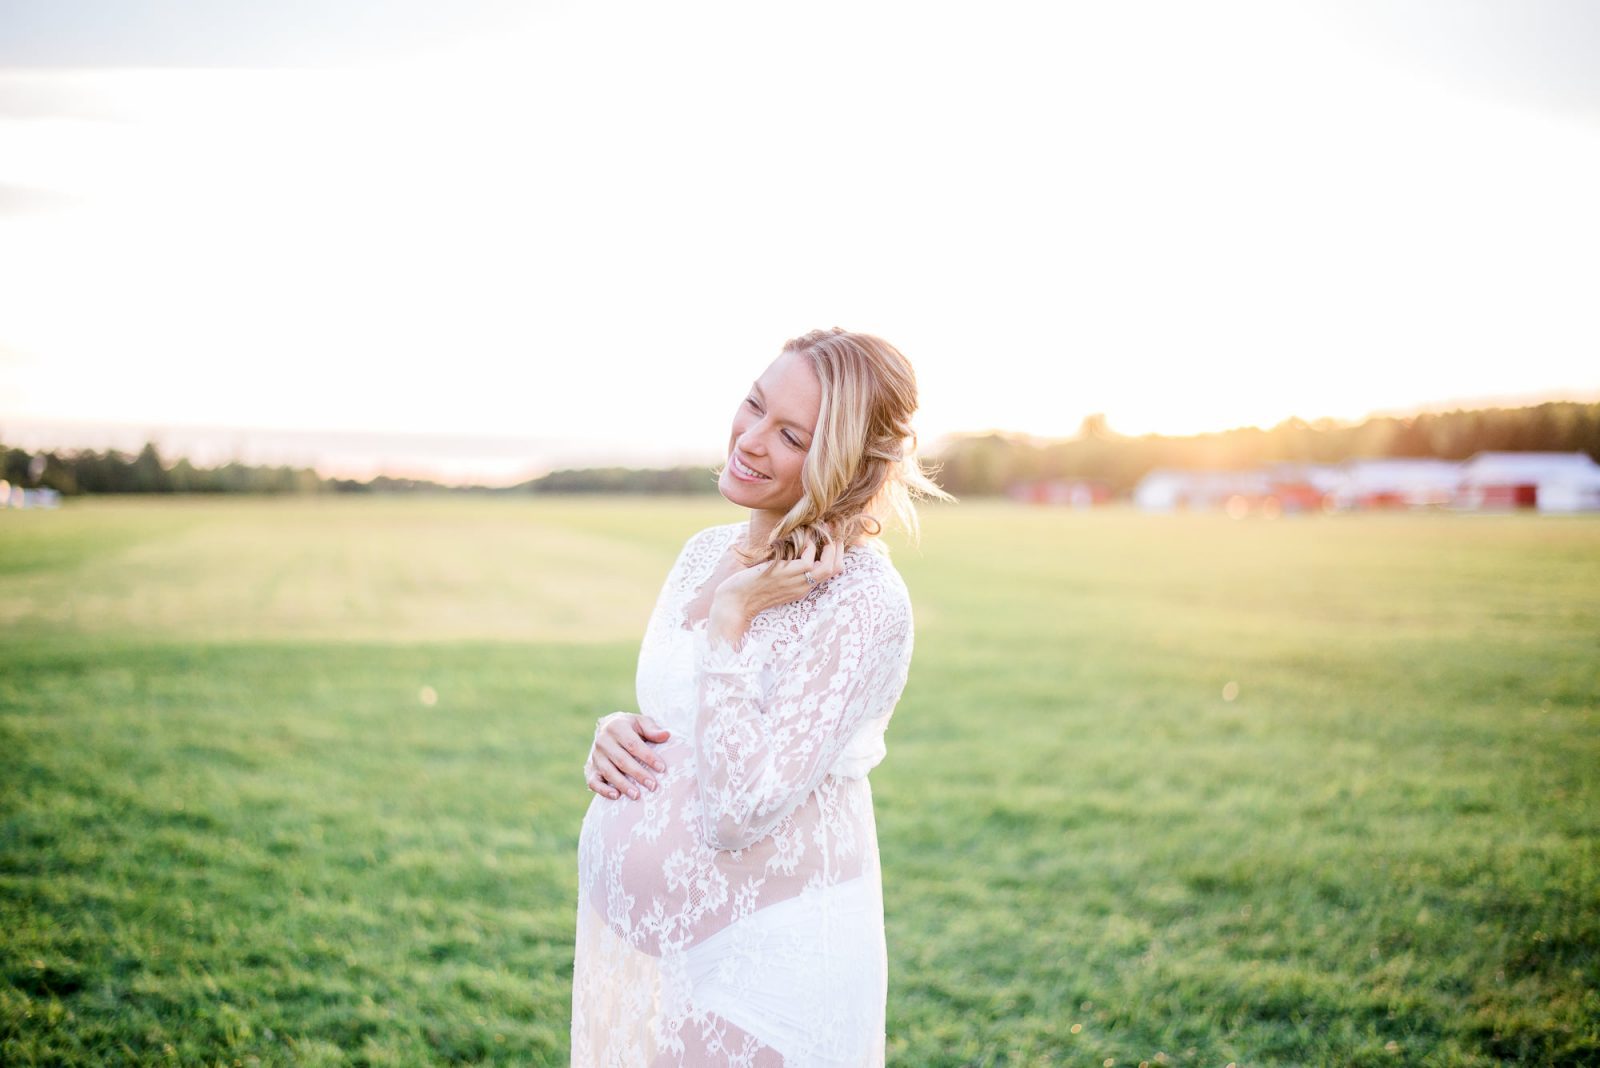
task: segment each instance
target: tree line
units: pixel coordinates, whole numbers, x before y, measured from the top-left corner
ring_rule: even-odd
[[[251,493],[278,494],[316,492],[324,482],[313,469],[303,468],[257,466],[234,462],[210,468],[194,466],[186,457],[167,465],[154,444],[147,443],[136,456],[114,449],[102,452],[89,449],[40,451],[31,454],[23,448],[0,446],[4,459],[3,478],[14,486],[51,488],[65,495],[123,493]]]
[[[1369,419],[1358,424],[1290,419],[1268,429],[1248,427],[1191,436],[1124,436],[1110,430],[1103,415],[1086,418],[1075,437],[1053,440],[998,433],[957,436],[930,456],[939,482],[958,497],[1004,493],[1015,484],[1049,480],[1085,480],[1103,483],[1113,494],[1126,494],[1150,469],[1239,469],[1279,462],[1336,463],[1353,459],[1392,457],[1465,459],[1480,451],[1581,451],[1600,461],[1600,404],[1553,402],[1521,408],[1472,410]],[[251,465],[235,462],[203,468],[182,457],[169,464],[149,442],[135,455],[116,450],[51,450],[32,453],[0,444],[5,480],[13,485],[50,487],[65,495],[124,493],[239,493],[272,494],[429,492],[521,494],[556,493],[714,494],[713,467],[691,465],[657,469],[614,467],[558,470],[511,486],[460,485],[380,475],[368,480],[327,478],[308,467]]]
[[[323,477],[310,467],[255,465],[234,461],[211,467],[196,466],[184,457],[168,464],[154,443],[146,443],[136,455],[121,450],[59,449],[32,452],[0,443],[3,470],[0,477],[15,486],[52,488],[65,496],[92,494],[214,494],[218,493],[287,494],[431,492],[464,493],[714,493],[715,483],[710,466],[684,466],[662,469],[600,468],[556,471],[512,486],[465,485],[381,475],[365,480]]]
[[[1466,410],[1401,417],[1374,417],[1358,424],[1288,419],[1268,429],[1246,427],[1190,436],[1120,436],[1109,429],[1103,416],[1089,416],[1074,438],[1044,441],[1024,436],[995,433],[965,436],[948,443],[939,454],[939,483],[958,496],[1002,493],[1014,485],[1045,480],[1082,480],[1102,483],[1115,495],[1127,494],[1151,469],[1242,470],[1277,463],[1335,464],[1354,459],[1407,458],[1466,459],[1481,451],[1536,451],[1583,452],[1600,461],[1600,404],[1552,402],[1528,407]]]

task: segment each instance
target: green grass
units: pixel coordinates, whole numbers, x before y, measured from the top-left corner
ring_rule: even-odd
[[[891,961],[888,1047],[893,1065],[1581,1065],[1600,1058],[1600,520],[1521,516],[1346,516],[1263,522],[1056,511],[975,501],[925,510],[924,545],[895,548],[917,610],[917,656],[875,782]],[[297,501],[75,501],[59,512],[0,514],[0,1064],[565,1064],[582,759],[596,715],[631,705],[636,646],[663,575],[688,532],[741,516],[718,501],[393,499]]]

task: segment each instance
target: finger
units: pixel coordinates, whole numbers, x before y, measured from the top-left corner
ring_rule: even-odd
[[[655,742],[663,741],[670,736],[670,731],[662,727],[653,718],[642,715],[636,718],[639,734],[649,740]]]
[[[601,753],[595,752],[594,761],[597,774],[605,781],[617,789],[628,794],[632,798],[636,799],[640,796],[636,785],[620,772],[610,759]]]
[[[645,732],[645,717],[629,714],[620,717],[605,730],[601,733],[600,738],[608,738],[622,746],[627,746]]]
[[[651,789],[655,789],[655,780],[644,767],[618,739],[605,739],[611,744],[600,747],[615,767],[633,779]]]
[[[803,580],[807,591],[819,584],[825,576],[821,573],[822,569],[816,566],[818,559],[821,554],[819,543],[813,540],[809,542],[795,562],[799,568],[799,578]]]
[[[648,744],[636,738],[622,740],[622,746],[639,764],[659,772],[665,769],[660,760],[649,749]],[[654,780],[647,776],[642,780],[644,784],[651,789],[655,788]]]
[[[591,771],[586,774],[586,784],[590,790],[601,796],[611,799],[618,799],[620,795],[616,789],[600,780],[595,772]]]
[[[607,739],[611,744],[597,747],[598,751],[603,752],[614,768],[627,779],[618,785],[633,792],[635,783],[642,783],[653,789],[654,780],[650,774],[621,743],[614,739]]]
[[[830,542],[819,554],[816,564],[808,570],[811,586],[818,586],[830,579],[836,573],[833,562],[836,554],[836,544]]]
[[[596,772],[602,780],[615,787],[622,792],[628,792],[636,786],[623,771],[619,769],[616,763],[607,752],[597,745],[591,757]]]
[[[639,737],[647,737],[652,734],[673,734],[648,716],[634,716],[634,725],[638,730]]]

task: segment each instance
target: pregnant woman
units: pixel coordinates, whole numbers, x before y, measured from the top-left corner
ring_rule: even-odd
[[[718,485],[724,498],[749,510],[749,520],[708,528],[690,537],[666,579],[648,625],[637,668],[639,715],[617,712],[600,720],[584,773],[594,797],[581,829],[571,1038],[573,1065],[660,1066],[863,1066],[883,1063],[886,964],[879,862],[868,772],[885,756],[883,733],[906,680],[913,638],[909,597],[879,538],[883,519],[894,518],[915,538],[914,495],[950,498],[924,475],[914,453],[915,377],[905,357],[879,338],[834,329],[791,340],[750,389],[736,412]]]

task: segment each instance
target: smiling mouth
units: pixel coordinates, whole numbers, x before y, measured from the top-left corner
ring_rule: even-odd
[[[770,477],[762,474],[750,468],[740,460],[737,453],[732,453],[730,456],[730,462],[734,468],[735,472],[748,479],[755,479],[766,480]]]

